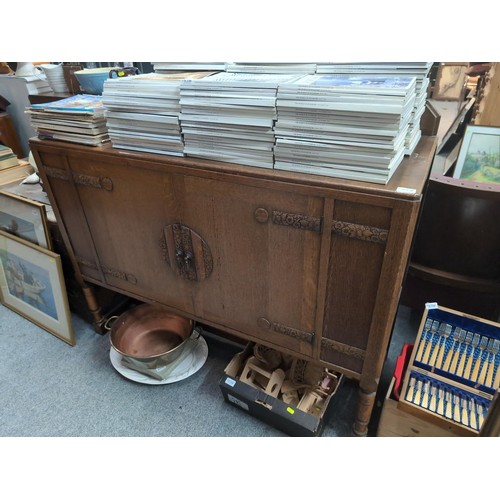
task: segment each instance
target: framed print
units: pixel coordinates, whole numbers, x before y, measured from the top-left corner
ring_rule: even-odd
[[[47,249],[52,250],[52,246],[47,224],[47,219],[45,205],[36,201],[31,200],[9,192],[0,191],[0,229],[8,233]]]
[[[432,98],[438,100],[447,100],[456,101],[463,100],[465,95],[468,67],[468,63],[443,63],[439,66]]]
[[[59,255],[0,230],[0,302],[4,305],[71,345],[75,345],[75,341],[63,274],[61,260]]]
[[[465,130],[453,177],[458,178],[472,180],[478,182],[500,184],[500,127],[495,127],[476,125],[468,125]]]

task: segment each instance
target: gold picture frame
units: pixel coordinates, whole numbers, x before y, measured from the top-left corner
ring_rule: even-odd
[[[71,321],[71,317],[63,274],[61,259],[58,254],[0,230],[0,303],[21,315],[70,345],[75,345],[75,337]]]
[[[432,95],[432,98],[436,100],[461,101],[464,99],[466,90],[467,72],[470,64],[463,62],[456,63],[443,63],[438,67],[438,71],[434,88]]]
[[[49,250],[53,250],[52,242],[48,228],[46,209],[44,204],[6,191],[0,191],[0,230],[1,230]]]
[[[471,180],[476,182],[496,184],[500,184],[500,127],[477,125],[472,125],[468,124],[466,128],[460,149],[453,175],[454,178]]]

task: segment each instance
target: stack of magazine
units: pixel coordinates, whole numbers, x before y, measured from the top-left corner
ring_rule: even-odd
[[[113,79],[109,79],[104,83],[103,94],[103,100],[106,110],[105,114],[111,140],[113,147],[132,150],[178,156],[183,156],[184,143],[182,138],[179,120],[180,108],[180,82],[186,78],[202,78],[213,73],[209,72],[184,72],[166,74],[152,73]]]
[[[403,159],[405,152],[405,140],[414,108],[416,79],[412,77],[402,78],[388,78],[384,76],[341,76],[321,74],[303,76],[295,82],[279,85],[277,99],[278,118],[276,124],[275,169],[281,169],[386,184]]]
[[[274,130],[275,121],[277,117],[276,98],[278,85],[296,79],[298,75],[237,73],[222,72],[199,80],[186,80],[181,83],[181,126],[185,144],[184,152],[189,156],[211,159],[264,168],[273,168]]]
[[[411,155],[421,137],[421,132],[420,121],[425,109],[428,88],[430,80],[428,75],[433,63],[431,62],[373,62],[369,63],[343,63],[317,64],[317,74],[353,75],[374,75],[390,77],[410,77],[414,76],[416,79],[416,96],[414,108],[405,141],[405,155]]]
[[[31,105],[26,110],[30,117],[31,126],[35,129],[39,138],[44,139],[60,140],[70,142],[93,146],[98,146],[110,141],[104,114],[104,108],[101,95],[78,94],[70,97],[55,101]]]
[[[316,63],[268,63],[264,62],[258,63],[257,62],[251,63],[236,62],[234,63],[226,63],[226,68],[224,69],[228,72],[251,73],[282,74],[312,74],[316,73],[317,65]]]
[[[153,62],[153,68],[155,73],[176,73],[181,72],[204,71],[224,71],[226,66],[226,62]]]

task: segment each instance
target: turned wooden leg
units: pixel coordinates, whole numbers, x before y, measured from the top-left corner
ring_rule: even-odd
[[[93,317],[95,331],[99,333],[103,333],[102,327],[103,317],[101,312],[101,308],[98,303],[94,291],[94,289],[90,286],[84,283],[82,286],[83,293],[88,307]]]
[[[368,426],[371,416],[375,401],[376,392],[366,393],[359,388],[358,392],[357,409],[356,407],[355,421],[353,425],[353,433],[357,436],[366,436],[368,431]]]

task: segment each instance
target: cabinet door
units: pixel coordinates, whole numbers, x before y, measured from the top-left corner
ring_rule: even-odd
[[[172,176],[157,169],[140,168],[132,161],[125,160],[121,163],[115,159],[98,156],[94,159],[73,157],[69,159],[75,179],[79,177],[100,180],[99,186],[81,182],[77,184],[77,193],[91,234],[97,257],[94,261],[79,260],[81,271],[87,275],[95,266],[101,270],[104,283],[137,297],[168,304],[172,308],[192,314],[191,303],[183,288],[179,288],[179,279],[164,262],[162,240],[164,224],[179,221],[178,208],[173,194]]]
[[[386,246],[391,219],[392,209],[388,206],[380,206],[362,199],[336,199],[334,204],[327,286],[326,300],[320,359],[357,373],[361,373],[367,352],[368,343],[377,299],[379,295],[381,272],[386,254]]]
[[[174,179],[176,201],[181,223],[196,232],[210,248],[213,264],[210,275],[200,280],[189,281],[185,292],[189,294],[194,314],[208,322],[235,330],[259,341],[294,350],[308,356],[313,353],[318,287],[318,274],[321,239],[321,224],[324,203],[322,198],[293,193],[273,188],[273,183],[268,182],[259,186],[233,176],[215,179],[176,175]]]
[[[159,302],[200,321],[241,334],[245,337],[312,356],[315,333],[319,257],[321,241],[320,227],[323,214],[323,199],[269,188],[269,182],[260,186],[242,183],[240,177],[220,176],[214,179],[185,174],[169,173],[169,169],[148,168],[148,163],[129,160],[120,166],[115,159],[98,158],[94,160],[72,157],[70,161],[73,175],[102,180],[104,185],[99,188],[85,183],[77,183],[77,190],[98,258],[96,262],[79,262],[83,272],[95,265],[100,267],[107,284],[135,296]]]
[[[92,242],[92,238],[84,215],[82,211],[74,181],[66,155],[34,149],[34,153],[38,156],[37,163],[40,169],[41,174],[45,176],[44,188],[58,203],[54,206],[58,222],[64,226],[69,239],[65,243],[70,245],[78,260],[88,262],[95,262],[96,256]],[[85,276],[99,281],[101,277],[96,265],[85,268]]]

